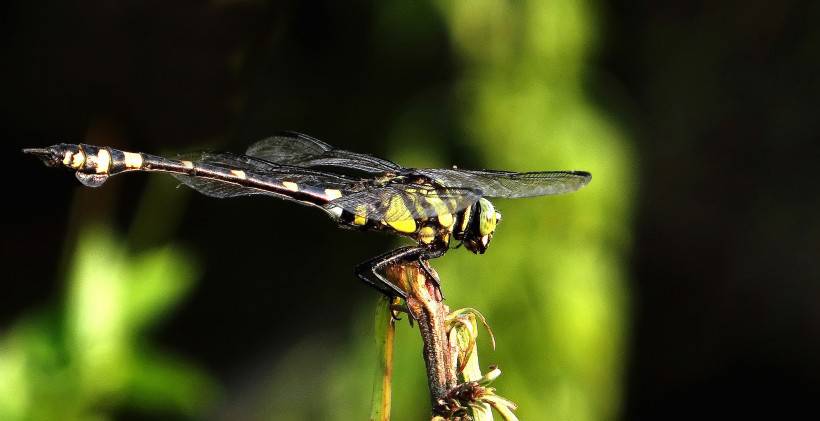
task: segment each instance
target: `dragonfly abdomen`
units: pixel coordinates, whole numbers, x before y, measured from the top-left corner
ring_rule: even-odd
[[[180,159],[172,159],[144,153],[123,151],[113,148],[82,144],[58,144],[44,149],[28,149],[24,151],[37,155],[49,166],[63,166],[76,172],[76,177],[85,185],[91,187],[99,187],[112,175],[130,171],[163,172],[172,174],[183,183],[213,197],[228,197],[258,194],[265,194],[310,205],[322,207],[332,200],[341,196],[341,190],[307,185],[290,181],[285,177],[274,177],[256,173],[250,168]],[[335,216],[334,212],[328,212]]]

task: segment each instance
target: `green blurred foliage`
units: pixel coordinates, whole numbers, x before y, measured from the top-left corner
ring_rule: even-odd
[[[482,0],[469,2],[376,3],[374,30],[391,32],[377,48],[401,48],[406,39],[424,37],[442,25],[449,32],[459,76],[454,85],[442,85],[440,91],[423,93],[402,112],[389,139],[392,159],[409,166],[448,166],[438,142],[450,135],[459,139],[458,152],[491,168],[513,170],[582,169],[593,173],[591,185],[569,196],[496,202],[505,217],[486,256],[475,256],[461,249],[433,262],[441,276],[450,308],[473,307],[485,314],[499,341],[497,351],[491,350],[484,335],[479,343],[482,364],[498,363],[504,373],[494,384],[499,394],[517,403],[521,419],[606,420],[618,416],[622,390],[628,305],[625,289],[625,256],[630,244],[633,158],[626,138],[587,96],[582,85],[596,40],[596,23],[591,4],[567,0],[506,2]],[[66,300],[61,309],[25,317],[0,339],[0,419],[108,419],[125,407],[197,417],[214,404],[215,385],[195,367],[149,346],[145,333],[187,293],[197,275],[190,257],[177,248],[165,247],[133,255],[125,248],[126,241],[99,227],[81,232],[68,272]],[[329,419],[363,419],[368,413],[377,358],[372,329],[373,307],[362,306],[346,326],[335,322],[331,328],[345,330],[345,342],[328,339],[327,326],[305,327],[301,338],[288,338],[289,348],[281,353],[253,390],[243,390],[241,418],[287,420]],[[397,420],[423,419],[429,415],[429,399],[418,331],[401,322],[397,325],[392,417]],[[168,206],[139,209],[131,240],[155,242],[177,223],[181,207]],[[456,122],[440,122],[447,106],[455,107]],[[440,125],[451,126],[452,133],[442,133]]]
[[[625,256],[629,247],[633,176],[632,152],[622,131],[596,108],[583,89],[587,59],[595,43],[595,17],[589,4],[567,0],[548,2],[437,2],[426,12],[443,16],[461,65],[461,78],[448,94],[459,111],[458,131],[463,137],[463,150],[478,154],[487,167],[512,170],[581,169],[593,172],[593,182],[580,192],[568,196],[496,202],[505,217],[487,254],[477,257],[458,250],[433,263],[441,275],[450,307],[474,307],[484,313],[495,330],[499,344],[496,353],[481,343],[482,362],[499,364],[504,373],[495,384],[500,394],[518,403],[521,419],[606,420],[619,416],[624,369],[628,303],[625,288]],[[372,339],[351,333],[349,344],[329,351],[319,337],[307,339],[303,347],[279,361],[283,368],[325,355],[334,357],[313,374],[300,370],[273,384],[267,394],[277,400],[258,414],[265,419],[358,419],[367,413],[370,373],[375,367]],[[397,420],[423,419],[429,412],[427,390],[418,331],[400,323],[397,328],[392,417]],[[406,109],[406,118],[398,122],[391,141],[394,159],[409,166],[446,166],[434,152],[440,135],[430,123],[437,98],[426,98]],[[414,8],[412,15],[423,22],[396,20],[391,5],[385,4],[380,16],[394,25],[376,25],[408,36],[435,19]],[[372,311],[363,308],[349,329],[354,333],[369,325]],[[307,378],[315,374],[321,378],[307,381],[314,388],[309,406],[299,400]]]
[[[82,229],[68,269],[66,300],[60,309],[24,317],[0,341],[0,420],[92,420],[109,419],[124,409],[191,415],[201,412],[215,392],[213,383],[197,369],[163,351],[149,347],[146,338],[148,331],[184,297],[198,276],[191,258],[179,249],[167,246],[132,255],[125,249],[123,240],[102,227]]]
[[[474,4],[450,3],[445,12],[452,27],[455,43],[469,66],[457,95],[465,99],[464,129],[493,166],[518,170],[553,169],[586,169],[594,174],[591,185],[568,197],[498,202],[506,217],[498,232],[490,264],[451,259],[439,265],[443,279],[454,280],[448,284],[449,294],[486,313],[498,332],[499,350],[496,359],[506,372],[496,387],[521,406],[521,418],[593,420],[614,418],[618,412],[624,351],[625,296],[623,255],[628,244],[628,207],[632,193],[623,187],[633,185],[626,139],[592,105],[582,89],[585,60],[593,41],[595,22],[583,3],[569,1],[513,3],[488,13],[476,14]]]

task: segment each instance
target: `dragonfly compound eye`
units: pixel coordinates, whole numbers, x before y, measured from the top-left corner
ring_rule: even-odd
[[[482,237],[494,233],[497,223],[497,214],[491,202],[481,197],[478,202],[479,206],[479,233]]]

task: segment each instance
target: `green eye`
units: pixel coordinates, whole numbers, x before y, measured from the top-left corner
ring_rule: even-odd
[[[491,202],[481,197],[478,202],[479,206],[479,233],[483,236],[493,233],[497,225],[496,213]]]

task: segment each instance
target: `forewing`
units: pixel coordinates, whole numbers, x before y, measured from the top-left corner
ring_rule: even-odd
[[[518,198],[560,194],[573,192],[588,184],[591,179],[591,174],[583,171],[561,171],[527,172],[522,173],[502,171],[481,170],[443,169],[416,169],[417,173],[428,177],[440,184],[449,188],[462,188],[476,191],[483,197],[508,198]]]
[[[387,172],[395,172],[402,169],[398,165],[389,161],[365,154],[336,149],[324,142],[304,134],[293,132],[284,132],[258,142],[248,148],[246,155],[274,163],[285,164],[302,167],[320,168],[343,173],[352,169],[372,174]]]

